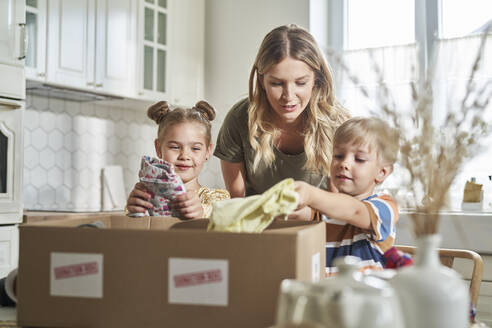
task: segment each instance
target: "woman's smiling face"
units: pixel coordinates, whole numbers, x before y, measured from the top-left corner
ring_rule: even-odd
[[[286,57],[264,74],[262,80],[262,84],[270,104],[277,117],[284,123],[294,123],[305,109],[310,101],[314,84],[314,72],[307,64],[302,61],[290,57]]]

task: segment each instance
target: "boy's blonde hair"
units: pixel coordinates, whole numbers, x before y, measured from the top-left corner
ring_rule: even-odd
[[[372,117],[367,118],[363,117],[354,117],[343,123],[336,131],[334,137],[333,145],[353,144],[360,145],[367,144],[371,147],[374,146],[379,158],[383,164],[394,164],[397,159],[399,147],[399,134],[397,130],[391,127],[384,121],[378,118]]]
[[[249,85],[249,99],[250,103],[248,111],[249,117],[248,125],[249,129],[249,141],[255,152],[253,171],[257,168],[261,160],[270,166],[274,160],[273,144],[276,131],[271,107],[268,101],[266,93],[260,82],[264,74],[286,57],[290,57],[304,62],[313,70],[315,79],[311,97],[308,105],[302,114],[304,121],[304,149],[307,160],[304,168],[325,175],[329,175],[332,150],[332,138],[337,127],[349,117],[348,111],[335,99],[333,78],[330,70],[314,38],[309,32],[298,26],[293,24],[277,27],[266,35],[260,47],[250,74]]]
[[[147,116],[158,124],[158,140],[160,141],[164,136],[165,132],[169,127],[179,123],[192,122],[196,122],[202,125],[205,129],[205,134],[207,145],[211,143],[211,122],[215,117],[215,110],[206,101],[198,101],[195,106],[191,108],[179,108],[171,109],[166,101],[161,101],[148,108],[147,112]]]

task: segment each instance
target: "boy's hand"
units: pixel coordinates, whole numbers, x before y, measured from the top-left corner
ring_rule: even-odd
[[[314,188],[309,184],[303,181],[295,181],[294,184],[294,189],[299,195],[299,201],[297,209],[299,209],[303,208],[307,206],[311,206],[310,201],[310,193],[314,191],[310,189]]]
[[[176,196],[174,200],[171,201],[171,208],[179,212],[184,219],[192,219],[203,218],[203,208],[200,199],[195,191],[187,191],[186,193]]]
[[[296,209],[295,211],[288,215],[288,220],[297,220],[310,221],[312,218],[312,210],[310,207],[306,206],[305,207]]]
[[[149,201],[152,196],[146,189],[144,184],[140,183],[136,183],[133,189],[130,193],[127,202],[126,207],[129,213],[145,213],[149,209],[153,208],[153,204]]]

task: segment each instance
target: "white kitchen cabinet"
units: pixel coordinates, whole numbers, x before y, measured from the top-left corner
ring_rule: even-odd
[[[4,98],[0,98],[0,224],[7,224],[18,223],[22,221],[23,205],[23,196],[22,191],[23,183],[23,155],[24,151],[23,146],[23,119],[24,113],[22,101],[15,101]]]
[[[18,227],[15,225],[9,225],[7,226],[0,226],[0,277],[6,277],[10,272],[10,271],[18,266],[18,254],[19,240]]]
[[[96,11],[96,41],[95,82],[94,87],[112,93],[126,96],[127,97],[135,95],[135,84],[136,36],[136,1],[132,0],[98,0]]]
[[[138,98],[154,100],[166,100],[175,105],[192,105],[203,96],[204,66],[204,49],[205,5],[204,0],[139,0],[138,39],[138,49],[137,54],[139,71],[138,76]]]
[[[26,33],[28,41],[25,62],[25,70],[26,78],[38,81],[45,81],[46,77],[46,59],[47,7],[47,0],[26,0]]]
[[[24,60],[26,49],[25,22],[25,9],[24,0],[0,0],[0,97],[4,97],[12,99],[25,99]]]
[[[50,0],[48,14],[48,45],[47,56],[48,60],[47,75],[47,81],[53,83],[66,86],[100,91],[132,97],[135,89],[133,82],[134,77],[136,22],[136,3],[131,0]]]
[[[48,60],[47,75],[47,81],[55,83],[74,87],[85,88],[94,84],[94,65],[95,43],[95,0],[50,0],[48,14],[48,49],[47,56]]]

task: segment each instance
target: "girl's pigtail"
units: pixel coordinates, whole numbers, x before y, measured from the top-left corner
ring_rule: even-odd
[[[171,110],[167,102],[168,101],[160,101],[148,108],[147,112],[147,116],[154,121],[159,125],[167,114],[171,111]]]
[[[194,109],[201,113],[203,117],[205,117],[208,121],[212,121],[214,120],[216,116],[214,108],[209,104],[205,101],[202,100],[202,101],[197,102],[195,106],[194,105]]]

